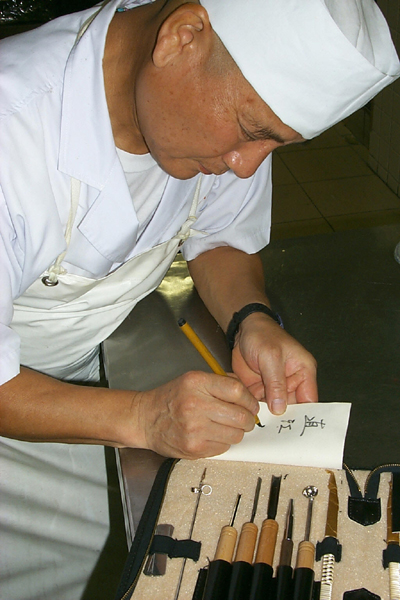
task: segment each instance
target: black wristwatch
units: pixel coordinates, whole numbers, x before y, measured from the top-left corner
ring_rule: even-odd
[[[228,343],[230,349],[232,350],[234,346],[235,342],[235,338],[238,331],[239,327],[243,320],[251,314],[255,312],[261,312],[268,315],[278,323],[283,328],[283,322],[279,315],[271,310],[268,306],[260,303],[250,303],[237,312],[234,313],[232,318],[229,324],[227,329],[226,336]]]

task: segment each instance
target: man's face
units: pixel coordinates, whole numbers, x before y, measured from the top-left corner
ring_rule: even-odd
[[[252,175],[267,156],[276,148],[282,145],[304,141],[300,134],[284,124],[259,96],[236,67],[227,74],[197,69],[181,72],[179,78],[172,68],[156,77],[146,77],[138,82],[136,101],[138,125],[148,148],[153,157],[166,172],[179,179],[188,179],[201,172],[205,174],[221,174],[231,169],[238,177],[246,178]]]

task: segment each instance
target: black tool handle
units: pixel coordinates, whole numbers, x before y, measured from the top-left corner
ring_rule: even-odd
[[[400,473],[392,473],[392,532],[400,532]]]
[[[281,565],[277,567],[276,578],[276,600],[286,600],[292,598],[293,590],[293,568],[288,565]]]
[[[272,600],[273,585],[272,581],[273,577],[273,568],[269,564],[263,563],[257,563],[253,565],[253,573],[250,592],[249,596],[249,600]]]
[[[229,583],[231,576],[232,564],[224,560],[215,560],[210,563],[208,569],[207,580],[206,580],[204,592],[202,600],[227,600],[228,595]]]
[[[299,567],[294,570],[293,589],[293,600],[312,600],[314,577],[314,572],[312,569],[305,567]]]
[[[208,568],[203,568],[199,570],[198,576],[192,598],[192,600],[203,600],[205,586],[207,578],[208,570]]]
[[[241,561],[233,563],[228,595],[228,600],[248,600],[250,592],[253,572],[253,566],[247,562]]]

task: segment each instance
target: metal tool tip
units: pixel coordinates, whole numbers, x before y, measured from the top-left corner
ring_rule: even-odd
[[[294,514],[294,504],[293,499],[290,499],[289,502],[286,517],[285,530],[284,534],[284,538],[288,539],[292,539],[293,530]]]
[[[241,498],[241,494],[238,494],[232,515],[230,523],[230,526],[233,527],[237,513]]]
[[[258,477],[257,482],[254,499],[253,504],[253,508],[251,517],[250,522],[254,522],[255,516],[257,511],[258,503],[259,498],[262,479],[261,477]]]
[[[302,493],[305,497],[311,499],[318,495],[318,488],[315,486],[310,485],[305,488],[304,489]]]
[[[281,483],[282,476],[278,476],[272,475],[271,480],[270,492],[268,506],[268,514],[267,518],[274,520],[276,517],[277,509],[279,501],[279,498]]]

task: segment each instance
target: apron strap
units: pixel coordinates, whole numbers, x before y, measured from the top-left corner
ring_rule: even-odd
[[[66,249],[57,258],[53,265],[48,269],[48,273],[42,279],[43,284],[50,287],[54,286],[58,284],[58,276],[67,272],[61,265],[61,264],[68,250],[72,234],[72,229],[75,219],[79,202],[81,182],[75,178],[71,178],[71,203],[69,215],[65,233]]]
[[[97,11],[96,11],[91,15],[88,18],[82,25],[78,33],[74,46],[77,44],[88,28],[93,21],[96,17],[101,11],[111,0],[104,0],[101,4]]]
[[[71,206],[65,234],[66,243],[67,245],[65,251],[58,256],[55,262],[48,270],[47,275],[43,276],[42,279],[43,284],[50,287],[56,286],[58,283],[58,275],[67,273],[65,269],[61,267],[61,263],[67,253],[72,233],[72,228],[75,218],[78,206],[80,189],[81,182],[73,178],[71,180]],[[109,0],[104,0],[99,7],[82,25],[77,35],[74,45],[74,48],[90,25],[103,8],[111,1]]]
[[[58,276],[66,273],[66,269],[60,265],[64,259],[68,250],[72,234],[72,230],[78,208],[81,182],[75,178],[71,178],[71,203],[69,215],[65,233],[66,248],[57,258],[53,265],[48,269],[47,274],[42,277],[42,282],[45,286],[52,287],[58,285]],[[182,227],[179,235],[180,241],[180,245],[190,236],[191,226],[196,220],[196,212],[198,204],[203,175],[200,174],[196,187],[188,219]]]
[[[193,199],[188,218],[182,227],[179,233],[179,238],[180,240],[179,245],[182,245],[185,240],[190,236],[192,230],[191,225],[195,222],[197,218],[196,213],[199,200],[201,186],[203,175],[204,174],[200,174],[197,182],[195,191]]]

